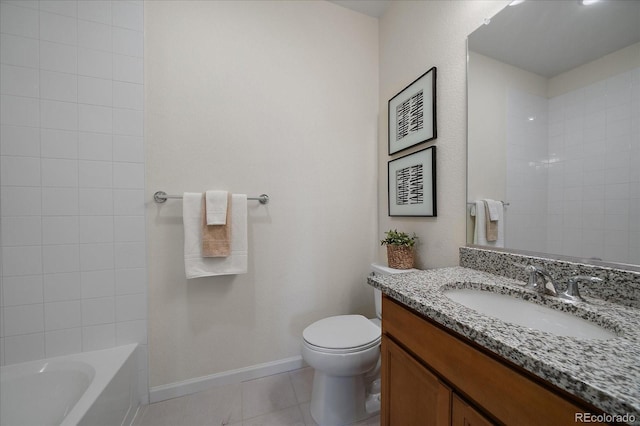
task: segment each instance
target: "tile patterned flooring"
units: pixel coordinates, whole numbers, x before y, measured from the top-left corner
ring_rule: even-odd
[[[313,369],[308,367],[301,369],[235,384],[231,384],[212,388],[208,390],[182,397],[150,404],[141,408],[134,422],[134,426],[316,426],[309,411],[313,374]],[[375,416],[352,426],[380,426],[379,416]]]

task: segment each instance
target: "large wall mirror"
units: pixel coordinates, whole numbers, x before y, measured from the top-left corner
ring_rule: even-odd
[[[580,0],[551,1],[529,0],[511,3],[468,37],[468,189],[467,193],[468,243],[515,250],[573,257],[581,260],[640,265],[640,0]],[[480,225],[476,200],[501,200],[506,205],[501,210],[500,238],[485,238],[473,230]]]

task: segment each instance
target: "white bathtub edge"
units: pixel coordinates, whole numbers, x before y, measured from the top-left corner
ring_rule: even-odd
[[[166,400],[187,395],[208,389],[212,387],[233,383],[239,383],[243,381],[255,379],[271,375],[295,370],[306,366],[301,356],[292,357],[270,362],[200,377],[178,382],[157,386],[151,387],[149,393],[150,403]]]
[[[96,368],[96,375],[89,387],[77,403],[64,419],[60,426],[77,425],[86,417],[90,409],[94,407],[98,398],[110,383],[124,365],[126,361],[130,359],[139,345],[135,343],[106,349],[79,353],[66,356],[66,358],[73,359],[78,359],[96,366],[95,362],[101,363],[100,368]],[[105,360],[104,354],[110,355]]]

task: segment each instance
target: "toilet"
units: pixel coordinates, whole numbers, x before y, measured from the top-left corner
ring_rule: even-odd
[[[374,296],[377,318],[369,319],[361,315],[338,315],[318,320],[304,329],[303,334],[302,357],[315,370],[314,374],[310,410],[313,418],[320,426],[334,426],[345,425],[359,421],[379,412],[380,406],[380,353],[381,331],[381,307],[382,295],[380,290],[374,288]],[[403,270],[394,269],[372,263],[371,268],[371,275],[386,275],[416,271],[415,269]]]

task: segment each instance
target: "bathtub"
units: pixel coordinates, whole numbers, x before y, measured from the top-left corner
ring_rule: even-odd
[[[117,426],[131,423],[139,406],[137,389],[136,343],[103,350],[82,353],[5,366],[0,368],[0,426],[37,425],[41,426],[58,425],[64,426],[81,425],[110,425]]]

